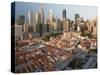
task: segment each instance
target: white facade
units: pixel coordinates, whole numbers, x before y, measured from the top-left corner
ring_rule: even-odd
[[[52,22],[53,14],[53,10],[51,9],[50,8],[48,17],[50,21],[51,22]]]
[[[18,39],[18,38],[22,39],[23,37],[22,25],[15,25],[15,38]]]
[[[36,26],[36,13],[29,11],[28,13],[29,25],[34,27],[35,30]]]

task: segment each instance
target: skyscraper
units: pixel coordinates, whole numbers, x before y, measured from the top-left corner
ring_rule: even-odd
[[[50,21],[51,22],[52,22],[53,16],[53,10],[51,9],[50,8],[48,18]]]
[[[36,32],[39,33],[40,36],[42,36],[43,30],[43,24],[41,22],[41,13],[36,13]]]
[[[62,14],[63,26],[63,31],[69,31],[69,21],[66,16],[66,9],[63,9]]]
[[[24,31],[23,27],[24,29],[25,20],[25,16],[21,15],[20,15],[17,20],[16,24],[18,25],[22,25],[22,31]]]
[[[40,10],[41,19],[41,23],[44,24],[44,9],[42,7]]]
[[[25,21],[25,16],[21,15],[20,15],[17,20],[17,25],[24,25]]]
[[[75,14],[75,23],[77,23],[77,18],[80,18],[79,14]]]
[[[49,32],[49,28],[50,28],[48,23],[47,25],[46,23],[46,32]]]
[[[43,26],[43,32],[45,32],[45,28],[44,21],[44,9],[42,7],[40,11],[41,19],[41,23]]]
[[[74,21],[71,21],[71,24],[70,31],[74,31],[75,29],[75,25]]]
[[[57,18],[56,20],[57,24],[57,31],[62,31],[62,21],[61,20]]]
[[[51,8],[49,11],[48,18],[49,30],[50,32],[54,30],[54,21],[55,19],[53,15],[53,10]]]
[[[24,23],[23,32],[28,32],[28,26],[29,25],[25,24]]]
[[[66,19],[66,9],[63,9],[62,18],[65,19]]]
[[[22,30],[23,26],[21,25],[16,25],[15,23],[15,38],[16,40],[20,40],[23,36],[23,28]]]
[[[67,19],[66,18],[63,22],[63,31],[69,31],[70,29],[69,24],[69,20]]]
[[[29,26],[33,27],[34,29],[34,33],[36,30],[36,14],[30,11],[28,13],[29,22]]]
[[[80,18],[79,14],[77,12],[75,15],[75,30],[77,30],[77,26],[78,22],[77,24],[77,18]]]
[[[36,15],[36,24],[40,24],[41,22],[41,14],[37,12]]]

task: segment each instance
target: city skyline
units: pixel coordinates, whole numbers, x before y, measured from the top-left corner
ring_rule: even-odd
[[[97,7],[95,6],[86,6],[82,7],[84,6],[70,5],[69,5],[55,4],[57,5],[53,4],[49,4],[41,3],[33,3],[27,2],[29,3],[23,2],[16,2],[16,6],[14,7],[16,7],[15,14],[15,20],[17,20],[17,19],[20,15],[24,15],[25,17],[25,22],[28,23],[28,12],[30,11],[36,13],[40,12],[41,8],[45,9],[44,10],[44,14],[45,20],[47,20],[49,13],[50,10],[52,9],[52,10],[54,17],[56,17],[60,19],[62,19],[62,12],[65,8],[66,12],[66,18],[68,18],[72,20],[75,20],[75,16],[73,15],[78,14],[85,19],[89,19],[94,18],[97,16]]]
[[[11,39],[14,39],[12,43],[13,46],[16,47],[11,50],[15,51],[14,56],[14,63],[15,63],[13,67],[15,73],[19,73],[36,72],[58,71],[68,70],[87,69],[97,68],[97,39],[97,22],[98,20],[97,8],[92,6],[82,6],[70,5],[52,4],[38,3],[14,2],[13,4],[12,2],[11,24]]]

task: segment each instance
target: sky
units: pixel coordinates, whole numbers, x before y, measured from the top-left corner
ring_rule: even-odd
[[[56,17],[61,19],[62,17],[62,13],[63,9],[66,9],[66,17],[72,20],[76,19],[75,18],[75,13],[80,13],[78,14],[86,20],[87,19],[91,19],[95,18],[98,14],[97,12],[98,10],[96,6],[89,6],[75,5],[70,5],[64,4],[66,5],[60,4],[53,4],[43,3],[39,3],[25,2],[15,2],[15,19],[19,18],[18,17],[18,16],[23,15],[25,16],[26,23],[28,20],[28,11],[31,11],[35,13],[39,12],[42,7],[44,9],[45,19],[48,17],[49,10],[52,9],[53,11],[53,15]]]

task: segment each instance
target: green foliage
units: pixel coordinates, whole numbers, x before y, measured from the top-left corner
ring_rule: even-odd
[[[97,49],[91,49],[90,48],[89,53],[93,52],[97,53]]]
[[[81,33],[81,36],[86,37],[84,36],[89,36],[87,37],[92,38],[93,37],[91,33],[86,31],[86,32]]]
[[[49,41],[49,40],[51,36],[54,37],[58,36],[59,35],[63,33],[50,33],[50,34],[45,36],[44,38],[43,36],[43,40],[48,41]]]

